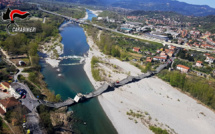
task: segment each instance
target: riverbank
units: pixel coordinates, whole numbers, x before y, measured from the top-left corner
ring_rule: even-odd
[[[213,134],[215,130],[215,116],[214,112],[207,108],[197,103],[197,101],[182,93],[157,77],[150,78],[144,79],[138,82],[129,84],[116,89],[112,92],[105,93],[98,97],[101,104],[104,110],[114,126],[118,132],[118,133],[127,134],[135,132],[136,133],[144,133],[149,134],[153,132],[147,128],[151,125],[157,126],[170,132],[175,133],[180,133],[187,134],[194,133],[199,134],[204,133]],[[98,63],[104,70],[105,73],[109,74],[110,78],[104,78],[111,81],[115,81],[127,77],[129,74],[134,76],[140,74],[141,72],[139,69],[133,66],[126,62],[123,62],[113,58],[109,58],[100,52],[96,45],[93,41],[92,38],[87,36],[86,33],[88,43],[91,49],[89,50],[88,55],[85,61],[84,69],[93,86],[97,89],[103,82],[97,82],[93,79],[91,69],[91,60],[93,56],[99,57],[106,63],[112,64],[116,66],[119,71],[114,70],[111,66],[107,66],[102,63]],[[129,116],[130,109],[135,113],[139,112],[143,114],[144,118],[138,118]]]
[[[97,16],[102,12],[104,11],[100,10],[88,10],[90,11]]]
[[[40,46],[40,52],[43,52],[41,53],[46,54],[46,57],[44,58],[46,62],[47,63],[53,67],[53,68],[57,68],[58,67],[61,60],[57,59],[59,58],[59,55],[63,54],[64,48],[63,50],[64,45],[61,42],[61,37],[62,36],[58,35],[59,36],[54,38],[53,36],[50,40],[51,41],[46,42],[41,45]]]
[[[83,18],[80,19],[82,20],[87,20],[88,18],[89,17],[87,12],[85,12],[85,17]]]

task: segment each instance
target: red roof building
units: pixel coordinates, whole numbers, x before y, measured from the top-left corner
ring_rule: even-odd
[[[202,67],[203,66],[203,62],[201,61],[197,61],[196,64],[197,67]]]
[[[152,58],[151,57],[147,57],[146,62],[152,62]]]
[[[135,16],[127,16],[127,19],[137,20],[139,17]]]
[[[15,108],[16,106],[20,104],[20,102],[13,97],[9,98],[8,98],[1,100],[0,101],[0,113],[3,114],[4,114],[8,111]]]
[[[133,51],[140,53],[138,52],[141,52],[140,49],[141,48],[135,47],[134,46]]]
[[[186,73],[191,69],[189,67],[179,64],[178,66],[177,64],[177,69],[184,73]]]
[[[204,56],[210,56],[210,54],[209,53],[205,53]]]
[[[170,46],[169,49],[174,50],[177,48],[174,46]]]
[[[4,82],[0,83],[0,84],[3,90],[6,89],[4,90],[9,90],[10,86],[10,84],[6,82]]]
[[[164,57],[155,56],[153,59],[154,61],[158,61],[158,60],[162,62],[165,62],[167,59],[167,55],[166,57],[162,56]]]

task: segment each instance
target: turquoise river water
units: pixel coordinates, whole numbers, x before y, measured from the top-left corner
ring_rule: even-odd
[[[41,59],[40,64],[42,67],[41,71],[50,90],[55,92],[55,94],[60,94],[63,100],[65,100],[69,97],[73,98],[78,93],[88,93],[94,90],[94,88],[88,78],[83,68],[83,64],[79,64],[80,59],[66,59],[61,61],[59,67],[60,71],[57,71],[57,69],[52,67],[43,61]],[[114,127],[106,115],[96,97],[92,99],[82,103],[71,106],[69,109],[74,111],[74,117],[84,122],[77,123],[73,126],[75,129],[80,131],[80,133],[87,134],[115,134],[117,133]],[[89,46],[86,41],[86,37],[83,28],[76,24],[70,24],[64,28],[60,33],[62,37],[62,42],[64,45],[64,54],[61,56],[83,56],[89,50]],[[92,20],[95,16],[91,11],[87,10],[88,14],[88,20]],[[86,125],[82,124],[86,121]],[[60,74],[63,76],[58,76]]]

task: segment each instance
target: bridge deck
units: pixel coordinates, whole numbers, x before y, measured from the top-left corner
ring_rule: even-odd
[[[157,73],[158,73],[163,69],[170,63],[168,62],[165,64],[163,64],[158,67],[155,72],[152,72],[150,71],[144,74],[142,74],[138,76],[129,76],[126,78],[120,81],[118,82],[120,83],[113,83],[112,82],[111,87],[117,87],[125,85],[136,80],[140,80],[151,76],[152,74]],[[40,103],[50,107],[58,108],[71,105],[77,103],[72,99],[70,98],[64,101],[65,102],[54,103],[41,100],[40,99]],[[103,85],[96,90],[88,94],[82,96],[86,99],[89,99],[100,95],[106,91],[110,86],[109,84],[105,83]]]

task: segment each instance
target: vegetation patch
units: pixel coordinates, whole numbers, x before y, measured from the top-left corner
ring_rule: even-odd
[[[158,77],[165,81],[169,82],[172,86],[180,88],[183,92],[187,92],[191,94],[194,97],[199,100],[203,103],[214,109],[215,109],[215,83],[214,79],[208,80],[204,79],[200,77],[192,76],[187,76],[186,78],[186,74],[183,74],[177,71],[174,71],[170,72],[166,70],[162,70],[158,75]]]
[[[100,61],[97,57],[93,56],[91,62],[91,66],[92,74],[93,78],[97,81],[101,81],[102,79],[100,75],[100,71],[97,67],[97,65]]]
[[[170,134],[166,131],[168,130],[164,130],[158,127],[152,126],[149,127],[151,131],[152,130],[155,134]]]

